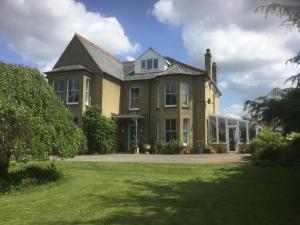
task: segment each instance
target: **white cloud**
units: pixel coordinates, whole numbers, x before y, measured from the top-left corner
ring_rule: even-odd
[[[238,104],[233,104],[228,107],[227,106],[224,110],[223,109],[221,114],[227,117],[239,119],[241,119],[243,115],[243,106]]]
[[[263,14],[255,14],[254,10],[259,5],[268,3],[267,1],[259,0],[250,1],[246,0],[216,0],[212,1],[200,0],[191,0],[187,1],[179,0],[160,0],[153,7],[153,15],[161,22],[171,26],[181,25],[183,42],[190,58],[190,63],[196,66],[204,67],[204,61],[200,62],[206,48],[212,49],[213,59],[217,62],[220,78],[220,88],[238,93],[243,99],[256,97],[260,95],[265,94],[272,88],[276,86],[282,86],[284,80],[289,76],[300,70],[293,65],[285,65],[285,61],[295,55],[295,50],[299,50],[300,36],[297,29],[280,27],[279,25],[282,18],[270,16],[266,21]],[[162,7],[166,5],[171,5],[171,10],[167,10]],[[170,11],[175,12],[176,19],[172,18],[175,16]]]
[[[134,57],[130,56],[126,56],[126,60],[129,61],[134,61],[136,59]]]
[[[154,6],[153,11],[152,11],[154,16],[161,22],[163,23],[167,23],[173,26],[178,26],[180,23],[180,15],[179,15],[174,7],[174,4],[172,0],[166,0],[164,1],[158,1]]]
[[[10,47],[22,56],[25,60],[36,63],[42,68],[47,68],[51,67],[71,39],[75,32],[77,32],[112,53],[125,56],[136,52],[139,48],[138,44],[130,42],[121,25],[115,17],[107,17],[97,13],[87,11],[83,4],[74,0],[16,0],[0,0],[0,35],[8,42]]]

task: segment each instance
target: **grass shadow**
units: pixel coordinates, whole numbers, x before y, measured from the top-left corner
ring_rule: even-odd
[[[263,169],[250,166],[240,166],[240,167],[216,169],[213,175],[217,179],[205,179],[201,177],[183,181],[178,181],[170,179],[159,182],[153,182],[145,180],[141,181],[127,181],[129,186],[134,190],[127,193],[117,193],[112,196],[108,196],[97,194],[91,194],[90,198],[98,199],[98,203],[93,207],[97,208],[100,205],[104,205],[108,208],[114,209],[109,214],[105,214],[103,217],[86,219],[79,219],[71,221],[62,221],[48,224],[70,224],[74,225],[99,224],[116,224],[120,225],[149,224],[162,225],[175,224],[220,225],[250,225],[254,224],[267,225],[295,225],[299,224],[300,218],[300,209],[299,205],[300,199],[300,179],[295,177],[300,174],[299,170],[291,170],[290,175],[280,172],[283,170],[278,170],[278,173],[270,172],[275,169]]]
[[[20,190],[28,186],[32,186],[44,184],[49,182],[53,182],[58,180],[62,177],[62,173],[53,165],[55,164],[50,164],[49,166],[41,167],[43,166],[31,165],[26,167],[18,170],[12,171],[9,173],[8,177],[4,179],[0,179],[0,194],[7,194],[12,191],[15,190]]]

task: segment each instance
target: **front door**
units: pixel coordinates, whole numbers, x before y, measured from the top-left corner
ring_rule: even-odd
[[[134,124],[129,124],[128,131],[128,150],[130,151],[134,150],[132,148],[132,146],[136,139],[136,125]],[[137,139],[138,141],[138,137],[137,135]],[[138,131],[137,134],[138,136]]]
[[[229,144],[228,149],[230,151],[237,151],[237,128],[235,127],[228,127],[228,133],[229,141],[228,146]]]

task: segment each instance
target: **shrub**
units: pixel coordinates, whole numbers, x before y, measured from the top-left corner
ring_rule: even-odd
[[[213,144],[212,146],[215,151],[215,153],[227,153],[227,146],[222,145],[218,144]]]
[[[206,145],[203,151],[203,154],[214,154],[215,152],[214,148],[210,145]]]
[[[154,141],[154,142],[151,146],[150,150],[150,154],[163,154],[165,151],[165,142],[164,142],[160,140],[156,140],[158,141]]]
[[[58,170],[52,162],[50,165],[41,167],[42,166],[31,165],[24,168],[20,170],[17,170],[10,173],[6,179],[0,179],[0,193],[2,194],[6,194],[11,191],[15,190],[19,190],[26,187],[27,186],[38,185],[59,180],[63,175],[62,175],[61,171]]]
[[[246,153],[251,153],[249,144],[242,143],[244,144],[240,144],[239,147],[239,153],[243,154]]]
[[[178,140],[171,139],[170,141],[165,144],[165,149],[163,150],[165,150],[164,154],[176,154],[183,153],[183,149],[184,149],[182,142],[181,142]]]
[[[196,140],[193,144],[192,153],[195,154],[202,154],[205,147],[205,144],[203,140]]]
[[[41,160],[47,160],[49,155],[53,154],[62,157],[72,157],[78,153],[83,137],[81,130],[74,124],[71,114],[60,99],[56,96],[52,89],[38,70],[23,66],[7,64],[0,62],[0,132],[1,136],[0,141],[0,177],[7,176],[10,158],[13,155],[16,161]]]
[[[117,127],[116,123],[112,120],[102,115],[101,110],[99,106],[92,106],[88,107],[83,116],[83,128],[85,133],[87,137],[88,153],[111,153],[116,145],[116,131]]]
[[[254,160],[266,160],[281,163],[283,158],[282,158],[287,146],[287,141],[285,137],[280,133],[279,132],[275,132],[268,128],[264,128],[257,136],[257,137],[252,140],[250,144],[250,149],[252,153]]]
[[[153,154],[178,154],[183,153],[184,147],[182,143],[178,140],[175,140],[173,139],[168,142],[164,142],[160,140],[154,142],[151,146],[150,153]]]

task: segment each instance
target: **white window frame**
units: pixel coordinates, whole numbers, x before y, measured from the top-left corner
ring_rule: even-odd
[[[156,122],[156,140],[160,140],[160,126],[159,119],[157,119]]]
[[[188,118],[184,118],[183,121],[183,130],[182,128],[183,136],[183,144],[185,145],[189,145],[189,141],[190,129],[190,119]],[[188,122],[186,123],[187,127],[185,127],[185,122]],[[186,137],[186,142],[185,140]]]
[[[174,81],[167,81],[164,86],[164,99],[165,97],[164,106],[167,107],[177,107],[177,83]],[[176,97],[176,104],[167,104],[167,95],[175,95]],[[167,86],[168,84],[173,85],[171,84],[175,84],[175,91],[176,92],[172,93],[173,92],[167,93]],[[172,90],[172,88],[169,89]]]
[[[190,82],[186,81],[184,83],[183,81],[183,85],[182,98],[183,96],[182,101],[182,106],[185,107],[189,107],[189,83]]]
[[[156,88],[156,108],[160,108],[160,85],[158,84]]]
[[[147,67],[146,66],[147,62],[146,64],[146,59],[142,59],[144,60],[141,60],[141,70],[146,70]],[[144,62],[144,66],[143,68],[143,64]]]
[[[140,100],[139,102],[140,96],[140,88],[138,87],[133,87],[129,89],[129,110],[139,110],[140,108],[139,103],[140,105]],[[132,90],[134,89],[138,89],[139,90],[139,94],[138,98],[137,96],[132,97],[131,94],[131,90]],[[135,108],[131,106],[131,100],[134,99],[135,101],[138,100],[138,107]]]
[[[85,91],[85,103],[86,105],[90,105],[91,101],[91,80],[90,78],[86,78]]]
[[[165,141],[167,141],[167,133],[175,133],[176,135],[176,139],[178,139],[177,128],[177,120],[175,119],[165,119],[165,124],[164,122],[165,126]],[[169,121],[171,125],[171,120],[175,120],[175,130],[170,130],[172,129],[168,130],[167,129],[167,125],[166,127],[167,121]]]
[[[68,80],[67,81],[67,104],[70,105],[74,105],[79,104],[80,92],[80,83],[79,79],[70,79]],[[69,102],[69,92],[76,92],[74,93],[78,92],[78,101],[76,102]],[[69,82],[72,81],[78,81],[79,90],[78,88],[78,90],[74,89],[75,90],[69,90]]]
[[[146,59],[142,59],[141,62],[141,70],[144,71],[154,71],[158,70],[159,64],[159,59],[157,58],[144,58]],[[154,67],[155,63],[156,60],[157,62],[157,67]],[[145,65],[145,67],[142,66],[144,61]],[[151,62],[151,67],[148,68],[148,67],[150,64]],[[149,65],[148,63],[149,61]]]
[[[65,80],[61,80],[57,79],[59,80],[53,80],[52,83],[53,89],[56,95],[63,101],[65,101]],[[55,82],[63,82],[63,88],[62,92],[61,90],[56,90],[55,87]],[[63,95],[60,95],[61,94]]]

